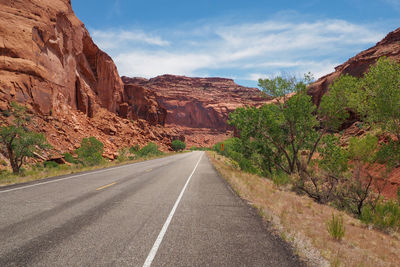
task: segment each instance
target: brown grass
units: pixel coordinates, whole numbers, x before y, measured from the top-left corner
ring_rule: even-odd
[[[237,194],[259,210],[259,214],[267,221],[271,223],[279,235],[285,240],[291,243],[298,254],[312,266],[400,266],[400,240],[398,234],[389,235],[376,230],[370,229],[362,224],[359,220],[326,205],[321,205],[305,196],[300,196],[286,189],[279,188],[266,178],[242,172],[234,167],[230,160],[213,152],[207,152],[210,159],[218,171],[229,183]],[[325,223],[331,219],[332,214],[342,214],[345,227],[345,235],[341,242],[335,240],[329,235]]]
[[[153,159],[165,157],[177,154],[177,152],[170,152],[162,155],[140,158],[136,159],[122,162],[114,161],[106,162],[99,165],[93,166],[88,166],[74,165],[70,166],[66,164],[57,166],[56,168],[49,168],[39,171],[27,170],[25,176],[18,176],[10,174],[4,177],[0,177],[0,187],[3,186],[22,183],[43,179],[53,177],[70,174],[88,171],[92,170],[96,170],[105,168],[118,166],[140,162]]]

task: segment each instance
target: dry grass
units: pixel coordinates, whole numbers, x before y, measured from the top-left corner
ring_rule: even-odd
[[[4,177],[0,177],[0,187],[3,186],[27,182],[53,177],[94,170],[118,166],[140,162],[153,159],[165,157],[177,154],[176,152],[170,152],[162,155],[140,158],[133,160],[121,162],[115,161],[106,162],[99,165],[93,166],[88,166],[74,165],[70,166],[66,165],[60,165],[55,168],[48,168],[38,171],[28,170],[25,176],[8,175]]]
[[[312,266],[400,266],[400,240],[398,235],[389,235],[366,227],[360,221],[329,206],[319,204],[305,196],[300,196],[288,190],[277,188],[270,180],[254,175],[242,172],[234,167],[230,160],[212,152],[207,152],[212,162],[218,171],[230,184],[237,194],[259,210],[259,214],[266,220],[270,222],[281,237],[293,245],[296,252]],[[346,232],[341,242],[332,239],[329,234],[325,223],[331,219],[332,214],[342,214]]]

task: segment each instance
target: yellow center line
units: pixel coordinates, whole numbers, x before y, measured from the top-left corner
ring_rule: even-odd
[[[153,169],[150,169],[146,170],[146,172],[151,172],[152,170]]]
[[[100,187],[95,190],[97,191],[107,188],[116,184],[116,182],[113,182],[113,183]]]

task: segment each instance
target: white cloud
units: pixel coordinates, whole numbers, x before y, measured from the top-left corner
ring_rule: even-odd
[[[204,24],[188,30],[180,29],[165,29],[157,33],[144,31],[140,29],[111,31],[93,30],[92,34],[97,44],[114,58],[121,75],[151,77],[167,73],[172,74],[192,76],[198,76],[202,73],[217,73],[222,76],[237,77],[242,80],[253,80],[285,72],[289,72],[300,75],[311,70],[317,78],[333,71],[338,62],[344,61],[341,55],[353,55],[380,40],[384,35],[380,32],[374,30],[368,25],[355,24],[342,20],[326,20],[307,22],[270,20],[256,23],[247,23],[231,24],[227,23],[213,24]]]
[[[167,46],[171,43],[158,36],[154,35],[145,33],[144,31],[135,29],[130,31],[126,30],[109,30],[105,31],[97,30],[93,30],[91,34],[93,38],[97,41],[101,48],[106,50],[111,49],[118,49],[132,43],[153,45],[160,46]]]

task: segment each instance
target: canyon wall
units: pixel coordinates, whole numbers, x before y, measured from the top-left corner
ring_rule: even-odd
[[[182,76],[170,75],[163,75],[150,79],[122,77],[125,87],[129,86],[143,89],[146,94],[154,96],[159,106],[166,111],[165,122],[165,127],[173,129],[178,129],[185,137],[188,144],[192,145],[209,146],[224,139],[231,133],[232,129],[227,123],[229,113],[233,111],[238,107],[246,106],[259,106],[271,99],[262,94],[257,88],[251,88],[238,85],[231,79],[221,78],[194,78]]]
[[[8,110],[10,101],[16,101],[27,106],[28,110],[34,117],[31,127],[38,131],[45,133],[50,143],[61,152],[70,151],[77,147],[83,137],[94,136],[100,139],[105,145],[106,155],[113,159],[119,148],[137,143],[143,145],[149,141],[157,142],[166,150],[171,140],[179,136],[173,131],[167,131],[162,126],[165,119],[165,110],[157,108],[157,102],[150,96],[142,96],[140,92],[129,86],[125,87],[111,58],[96,46],[82,22],[75,16],[69,0],[0,0],[0,111]],[[1,116],[0,120],[3,125],[9,123],[7,117]],[[137,103],[142,105],[139,111],[136,107]],[[128,114],[130,108],[136,112]]]

